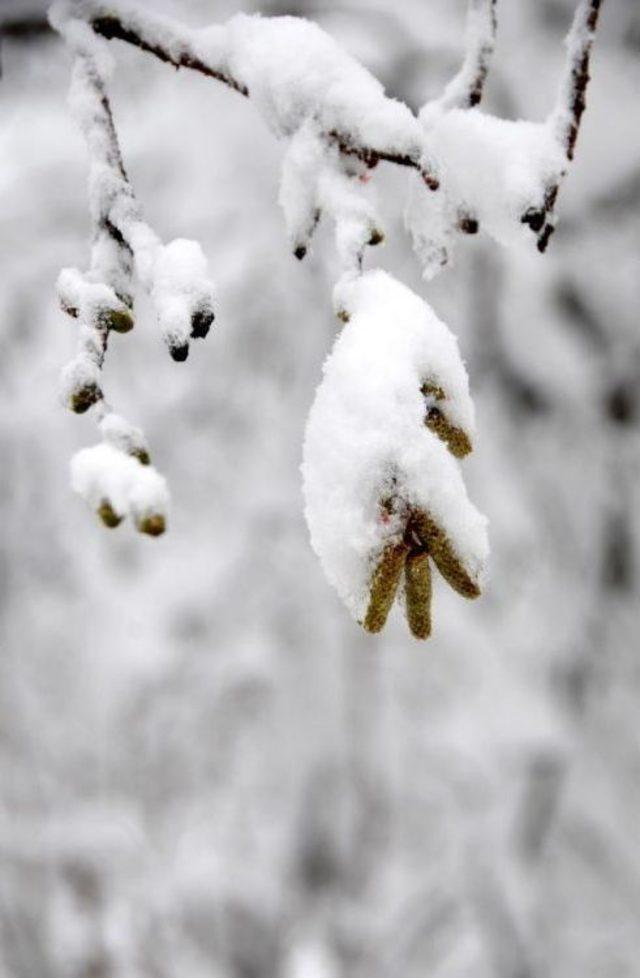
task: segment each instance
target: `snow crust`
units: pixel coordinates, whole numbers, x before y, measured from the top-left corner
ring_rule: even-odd
[[[85,303],[96,303],[107,297],[107,287],[125,294],[130,293],[126,265],[132,252],[137,275],[154,302],[162,335],[170,350],[187,349],[189,337],[194,334],[193,318],[199,314],[211,315],[214,303],[214,287],[207,275],[206,261],[198,242],[180,238],[165,244],[145,221],[123,167],[116,134],[106,96],[106,83],[112,70],[112,61],[106,42],[100,38],[78,17],[113,12],[114,8],[83,2],[75,3],[65,0],[52,6],[51,22],[63,35],[76,56],[69,97],[71,110],[86,139],[90,159],[89,198],[95,233],[91,267],[84,279],[81,273],[67,270],[59,287],[71,296],[82,293]],[[140,11],[128,15],[123,22],[144,30],[153,29],[157,40],[165,42],[172,22],[147,18]],[[119,253],[108,225],[114,225],[125,242]],[[174,55],[185,48],[183,44],[172,48]]]
[[[371,574],[384,545],[400,537],[405,527],[380,508],[381,500],[392,495],[430,514],[446,533],[469,572],[480,582],[488,554],[486,520],[469,501],[458,464],[440,439],[424,426],[425,400],[420,389],[425,382],[434,382],[446,392],[442,410],[450,421],[473,435],[474,415],[465,371],[455,338],[424,301],[385,272],[376,270],[340,282],[335,292],[338,311],[349,318],[323,368],[323,378],[317,390],[307,423],[302,466],[305,512],[313,546],[329,580],[357,620],[361,620],[366,609]]]

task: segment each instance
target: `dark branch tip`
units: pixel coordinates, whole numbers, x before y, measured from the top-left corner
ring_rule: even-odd
[[[175,362],[183,362],[187,359],[189,352],[189,343],[184,343],[179,345],[173,345],[169,347],[169,351],[172,358]]]
[[[203,339],[208,335],[210,328],[215,319],[215,313],[209,308],[201,308],[192,315],[191,324],[191,338],[196,339]]]

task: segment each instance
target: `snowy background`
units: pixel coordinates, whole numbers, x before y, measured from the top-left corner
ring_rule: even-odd
[[[9,978],[636,978],[640,975],[640,662],[638,658],[640,378],[639,296],[640,130],[637,125],[640,14],[633,0],[605,2],[575,166],[560,194],[558,229],[547,254],[501,250],[486,238],[462,240],[454,268],[423,284],[400,220],[407,173],[381,165],[377,174],[389,243],[368,256],[425,296],[459,336],[479,417],[476,451],[464,465],[470,496],[491,521],[491,581],[480,602],[465,603],[438,580],[434,603],[434,637],[425,645],[411,639],[397,612],[379,638],[359,631],[322,575],[303,519],[299,469],[306,416],[337,328],[330,301],[337,268],[331,235],[324,227],[303,264],[291,258],[276,197],[281,150],[250,103],[221,86],[119,44],[111,96],[126,165],[146,215],[165,240],[184,235],[202,242],[220,297],[216,327],[183,365],[170,361],[142,294],[135,332],[112,339],[105,374],[116,405],[146,433],[173,493],[169,533],[158,539],[103,528],[69,488],[68,458],[96,438],[92,423],[57,406],[58,373],[75,349],[74,323],[57,310],[54,285],[60,266],[87,264],[86,148],[66,108],[70,58],[59,39],[43,28],[43,4],[3,0],[0,10],[8,23],[0,94],[0,977]],[[461,62],[464,4],[447,0],[290,0],[167,0],[153,5],[196,26],[237,12],[300,13],[316,20],[414,108],[439,91]],[[543,118],[553,101],[572,4],[566,0],[502,0],[497,51],[484,106],[508,117]]]

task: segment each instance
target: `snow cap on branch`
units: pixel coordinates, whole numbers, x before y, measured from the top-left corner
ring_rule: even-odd
[[[302,18],[288,17],[267,18],[237,14],[227,25],[228,47],[227,62],[233,74],[245,84],[270,128],[277,136],[290,137],[306,121],[312,119],[324,133],[347,134],[356,145],[374,146],[382,151],[409,156],[420,155],[423,139],[418,121],[405,104],[387,97],[380,82],[315,24]]]

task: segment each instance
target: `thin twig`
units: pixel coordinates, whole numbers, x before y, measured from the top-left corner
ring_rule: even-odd
[[[590,78],[589,70],[591,53],[602,0],[582,0],[577,9],[567,40],[568,53],[566,74],[563,80],[556,112],[560,129],[559,137],[565,148],[567,158],[572,161],[582,116],[586,105],[586,92]]]

